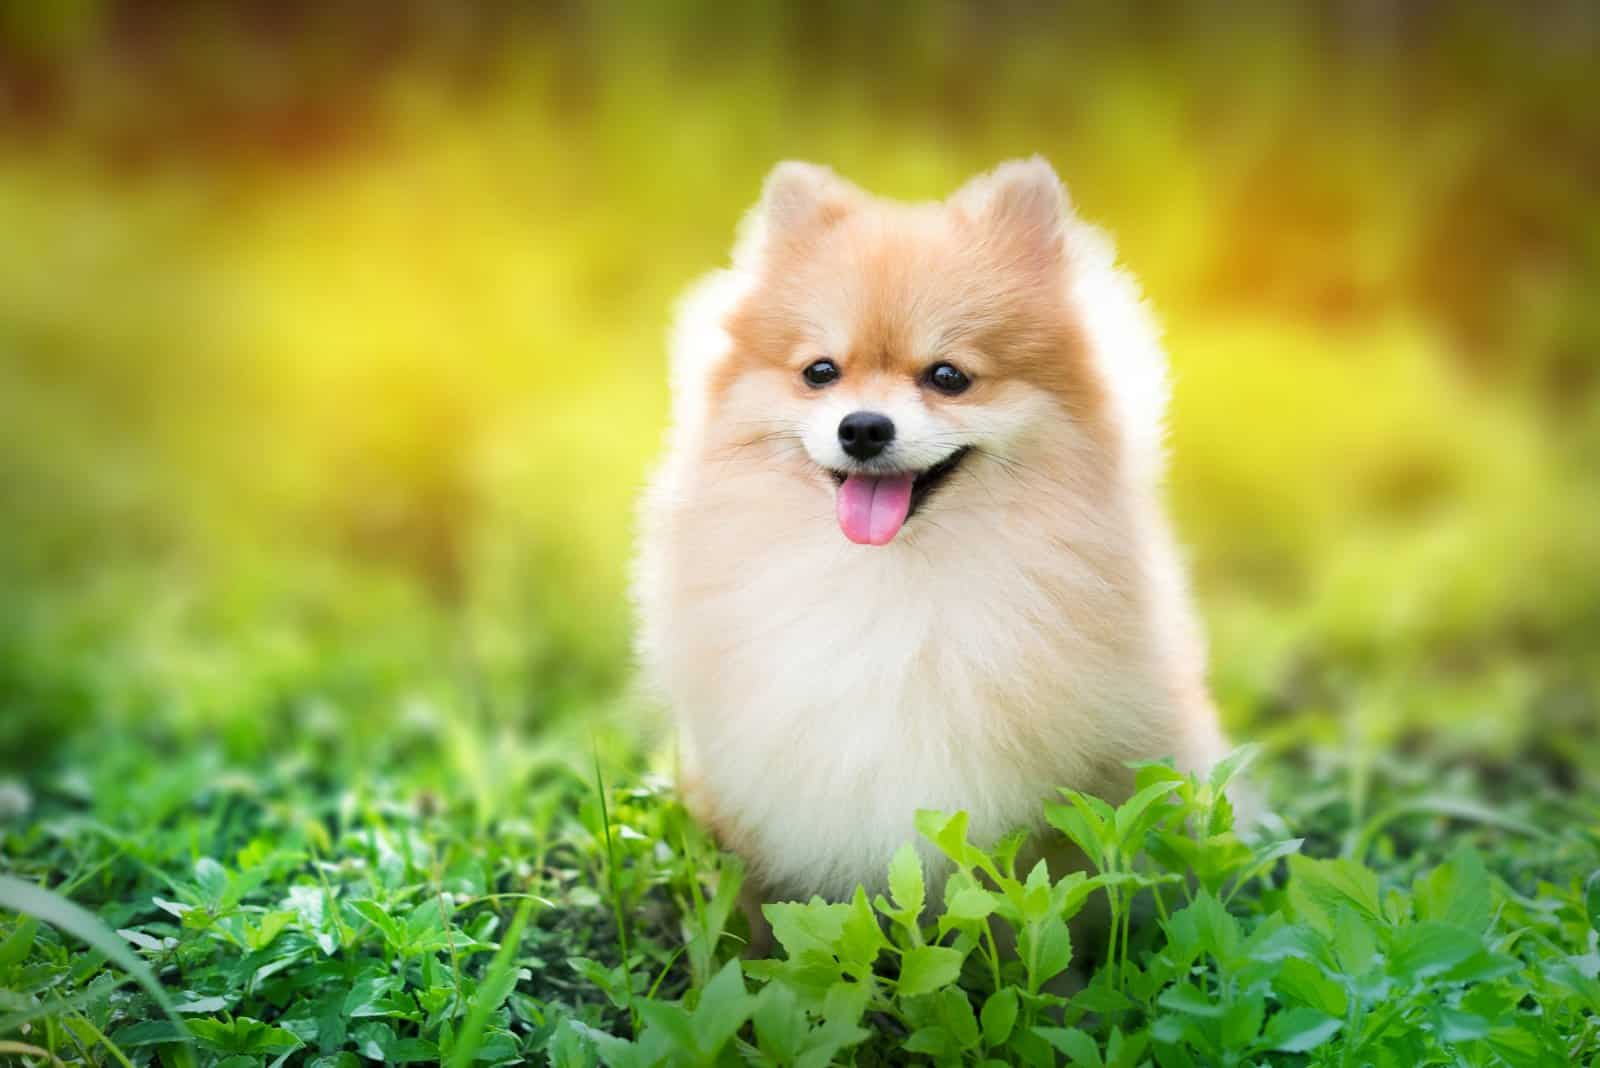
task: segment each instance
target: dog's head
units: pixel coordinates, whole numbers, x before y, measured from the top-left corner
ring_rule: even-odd
[[[1087,354],[1080,313],[1071,300],[1072,257],[1064,192],[1049,164],[1038,159],[1009,163],[974,180],[942,203],[907,205],[878,200],[820,167],[788,162],[773,170],[734,257],[749,284],[724,321],[729,353],[712,374],[713,413],[737,446],[771,446],[769,462],[835,487],[837,519],[844,536],[860,544],[887,545],[918,510],[954,506],[962,494],[981,493],[980,474],[1017,477],[1033,468],[1032,451],[1070,425],[1090,440],[1105,408],[1102,381]]]

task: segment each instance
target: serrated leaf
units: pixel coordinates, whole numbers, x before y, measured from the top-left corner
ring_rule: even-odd
[[[791,959],[798,959],[809,953],[834,954],[842,937],[850,906],[825,902],[819,897],[814,897],[806,903],[792,902],[766,904],[762,911],[772,928],[774,936]]]
[[[1043,1038],[1054,1048],[1067,1056],[1071,1064],[1085,1068],[1100,1068],[1103,1064],[1097,1044],[1087,1033],[1077,1028],[1064,1028],[1036,1026],[1032,1032]]]
[[[1369,921],[1382,922],[1382,912],[1376,873],[1350,859],[1324,860],[1295,855],[1288,858],[1290,899],[1295,905],[1297,914],[1315,924],[1326,934],[1332,934],[1334,919],[1342,907],[1352,908]]]
[[[913,922],[921,914],[925,901],[925,884],[921,859],[914,846],[906,843],[895,853],[889,868],[889,887],[895,906],[911,917]]]
[[[945,916],[950,919],[962,922],[972,922],[984,920],[994,912],[996,905],[995,896],[980,887],[968,886],[954,894],[946,906]]]
[[[196,1019],[189,1022],[190,1033],[201,1043],[220,1052],[235,1054],[260,1054],[285,1052],[298,1048],[301,1044],[299,1038],[284,1028],[272,1026],[254,1018],[241,1016],[225,1022],[209,1019]]]
[[[1449,971],[1472,957],[1483,948],[1479,937],[1460,928],[1439,923],[1421,923],[1401,928],[1395,932],[1389,948],[1388,961],[1391,974],[1413,980]]]
[[[964,955],[954,948],[939,946],[918,946],[906,951],[902,958],[901,969],[897,990],[901,997],[909,997],[930,992],[950,984],[959,976]]]
[[[1051,979],[1066,969],[1071,963],[1073,950],[1068,926],[1060,916],[1052,915],[1025,927],[1018,940],[1018,949],[1027,973],[1029,993],[1036,993]]]
[[[958,988],[948,987],[936,994],[936,1011],[939,1022],[950,1034],[958,1047],[964,1050],[972,1050],[978,1047],[981,1039],[978,1019],[965,992]]]
[[[1324,975],[1320,968],[1312,962],[1298,958],[1288,958],[1281,962],[1273,988],[1282,996],[1291,998],[1314,1010],[1340,1018],[1344,1016],[1348,1004],[1345,989],[1338,983]]]
[[[856,974],[870,973],[872,963],[886,943],[877,919],[868,903],[865,890],[858,885],[842,924],[836,952],[842,963],[853,966],[850,970]]]

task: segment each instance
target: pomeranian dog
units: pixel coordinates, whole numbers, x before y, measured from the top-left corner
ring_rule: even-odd
[[[1042,803],[1066,785],[1116,801],[1132,788],[1128,761],[1172,757],[1181,769],[1204,770],[1224,749],[1205,681],[1205,646],[1160,498],[1167,377],[1157,331],[1103,236],[1075,217],[1052,167],[1037,158],[1006,163],[938,203],[904,204],[877,199],[818,165],[779,164],[745,223],[728,267],[701,282],[687,297],[673,338],[673,422],[666,456],[644,500],[637,586],[643,666],[678,723],[683,797],[691,812],[745,860],[760,897],[845,899],[858,883],[882,887],[892,853],[913,838],[917,809],[967,810],[975,842],[1042,825]]]

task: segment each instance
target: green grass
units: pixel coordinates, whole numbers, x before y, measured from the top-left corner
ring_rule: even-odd
[[[1343,1065],[1586,1065],[1600,1055],[1600,478],[1600,212],[1593,19],[1530,21],[1463,4],[1380,34],[1357,17],[1265,4],[1234,26],[1179,12],[973,16],[965,4],[840,8],[816,24],[773,7],[593,11],[534,22],[428,21],[381,71],[364,64],[370,28],[335,13],[271,40],[182,10],[142,44],[111,28],[112,4],[0,15],[0,52],[35,106],[0,119],[0,555],[0,1059],[168,1066],[290,1063]],[[1261,840],[1240,841],[1215,787],[1143,769],[1150,791],[1118,813],[1066,796],[1044,814],[1097,862],[1051,883],[963,840],[956,816],[924,815],[919,827],[960,870],[919,926],[924,876],[903,852],[878,896],[776,906],[777,956],[741,964],[740,867],[687,819],[672,791],[670,741],[633,691],[625,585],[633,500],[666,418],[663,334],[677,293],[724,256],[738,217],[777,158],[813,157],[894,196],[937,196],[1004,156],[1052,157],[1084,215],[1110,229],[1165,321],[1175,375],[1170,498],[1212,638],[1213,684],[1231,732],[1262,747],[1248,773],[1277,814]],[[1115,918],[1078,945],[1066,920],[1080,906]]]
[[[1074,794],[1049,807],[1049,822],[1085,849],[1095,868],[1056,880],[1015,867],[1016,840],[983,851],[965,841],[964,819],[925,813],[918,827],[958,869],[922,926],[923,865],[908,847],[888,871],[889,895],[771,907],[780,956],[739,965],[738,865],[712,848],[663,786],[614,784],[602,795],[580,765],[556,763],[530,773],[557,802],[537,821],[507,815],[484,827],[469,802],[419,790],[400,762],[343,779],[301,757],[247,769],[205,752],[167,760],[105,758],[41,785],[32,817],[6,834],[6,861],[21,875],[91,907],[161,979],[189,1038],[103,943],[46,910],[43,925],[17,914],[0,929],[6,1036],[89,1062],[257,1064],[268,1061],[612,1064],[900,1064],[916,1052],[934,1063],[1119,1064],[1548,1064],[1600,1054],[1595,942],[1600,913],[1600,806],[1552,787],[1536,768],[1463,765],[1439,780],[1413,764],[1303,766],[1282,756],[1259,770],[1283,820],[1246,845],[1216,785],[1185,783],[1158,765],[1140,773],[1145,789],[1119,811]],[[1111,904],[1106,945],[1073,946],[1065,921],[1096,897]],[[1049,982],[1076,962],[1089,983],[1064,999]],[[390,744],[424,751],[438,735],[421,727]],[[989,922],[1014,931],[1015,954],[997,950]]]

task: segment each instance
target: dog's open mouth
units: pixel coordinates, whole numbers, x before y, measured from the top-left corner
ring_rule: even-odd
[[[901,472],[879,475],[834,471],[830,473],[838,485],[837,518],[842,531],[852,542],[882,546],[893,540],[908,519],[950,476],[970,452],[970,447],[962,447],[932,466],[920,472]]]

